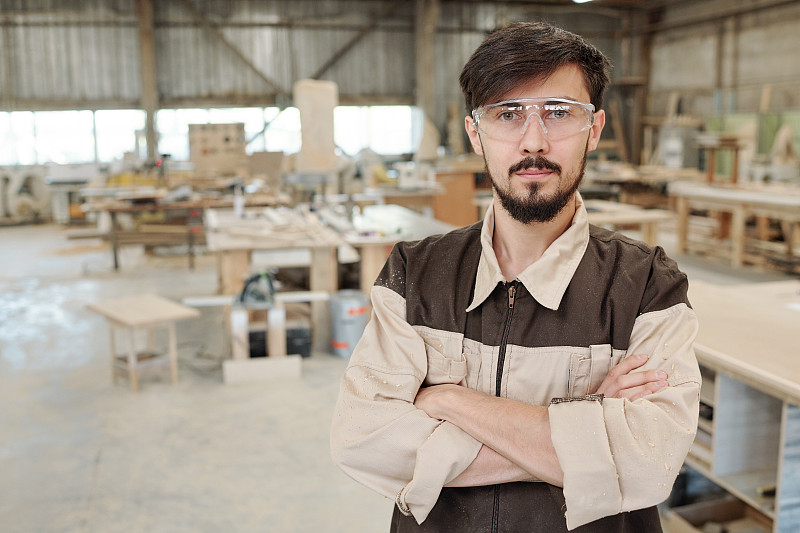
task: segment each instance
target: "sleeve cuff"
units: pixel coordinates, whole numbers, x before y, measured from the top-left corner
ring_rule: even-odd
[[[578,398],[554,399],[548,408],[551,430],[551,438],[564,475],[563,479],[567,526],[570,530],[603,517],[618,514],[621,509],[622,497],[615,464],[612,457],[603,416],[602,395],[591,395]]]
[[[602,405],[604,397],[604,394],[591,394],[586,396],[576,397],[571,397],[551,398],[550,405],[572,402],[581,401],[597,401]]]
[[[431,436],[417,451],[413,479],[397,494],[396,505],[404,515],[413,515],[416,521],[420,524],[425,520],[437,501],[442,487],[463,472],[474,460],[483,445],[455,425],[443,421],[434,431]]]

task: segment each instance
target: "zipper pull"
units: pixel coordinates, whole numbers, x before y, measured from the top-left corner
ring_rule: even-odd
[[[513,309],[516,291],[516,284],[517,283],[513,282],[509,285],[508,290],[508,305],[509,309]]]

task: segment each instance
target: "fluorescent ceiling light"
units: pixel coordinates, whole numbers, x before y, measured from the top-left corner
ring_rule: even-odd
[[[590,1],[592,0],[573,0],[574,3],[585,3]]]

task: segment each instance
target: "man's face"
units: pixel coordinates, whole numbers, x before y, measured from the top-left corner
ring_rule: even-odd
[[[551,221],[573,197],[578,188],[585,168],[587,151],[596,149],[605,120],[604,111],[595,112],[594,123],[589,129],[555,141],[548,139],[536,117],[532,118],[524,134],[517,140],[497,140],[480,133],[473,124],[472,117],[467,117],[465,121],[467,131],[475,152],[483,156],[487,171],[502,206],[513,218],[523,223]],[[524,83],[501,97],[498,101],[538,97],[559,97],[587,103],[590,97],[579,68],[574,65],[565,65],[544,81]]]

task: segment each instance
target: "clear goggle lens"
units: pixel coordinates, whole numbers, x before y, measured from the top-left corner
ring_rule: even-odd
[[[594,124],[594,104],[565,99],[544,97],[542,98],[528,98],[504,101],[475,109],[472,113],[474,124],[480,132],[493,139],[509,141],[519,141],[531,125],[531,119],[538,121],[545,135],[552,141],[563,139],[588,129]]]

